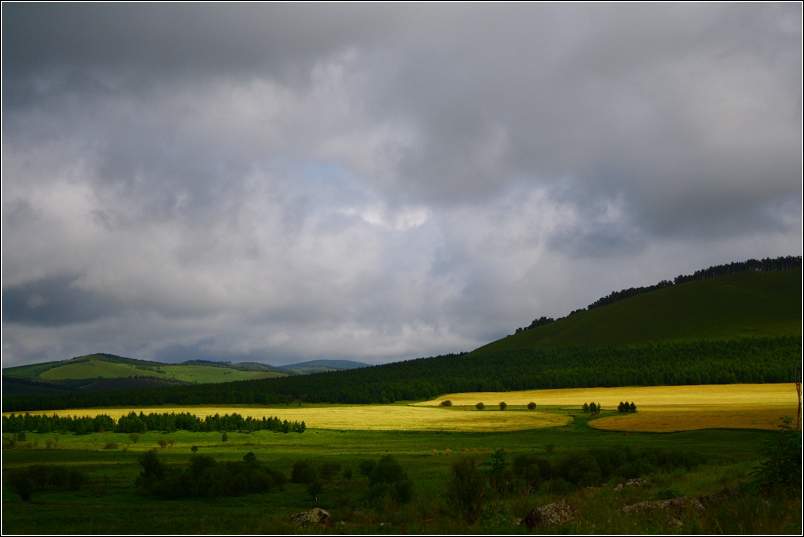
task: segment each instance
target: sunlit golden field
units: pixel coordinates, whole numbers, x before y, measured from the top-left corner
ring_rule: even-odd
[[[303,421],[311,428],[343,430],[466,431],[471,432],[523,430],[564,425],[573,419],[565,411],[579,412],[583,403],[600,403],[605,411],[615,410],[620,401],[636,402],[638,412],[630,414],[601,415],[589,421],[589,425],[599,429],[625,431],[664,432],[711,428],[739,428],[774,429],[782,415],[796,416],[797,398],[794,383],[782,384],[748,384],[533,390],[513,392],[474,392],[445,395],[434,400],[408,405],[351,405],[288,407],[228,406],[180,406],[80,409],[32,412],[36,414],[83,416],[106,414],[115,419],[130,412],[191,413],[203,418],[208,415],[237,413],[245,417],[261,418],[275,416],[282,420]],[[532,401],[538,404],[536,411],[527,411],[522,408]],[[441,407],[439,403],[448,399],[454,404],[452,408]],[[474,405],[479,402],[486,404],[486,411],[477,411]],[[503,400],[510,408],[501,412],[497,404]],[[538,411],[543,407],[550,412]]]
[[[456,406],[470,406],[482,401],[488,406],[504,401],[509,405],[525,405],[533,400],[537,405],[554,406],[579,410],[584,402],[601,404],[604,410],[615,410],[621,401],[636,402],[638,413],[603,416],[590,421],[590,426],[610,430],[657,432],[666,432],[710,428],[747,428],[772,429],[777,426],[782,415],[795,416],[798,401],[794,383],[778,384],[744,384],[642,387],[588,388],[545,390],[532,390],[516,392],[489,392],[450,394],[416,405],[435,406],[448,399]]]
[[[295,421],[304,421],[309,428],[344,430],[389,430],[456,431],[482,432],[487,431],[511,431],[558,426],[568,423],[572,419],[569,415],[534,411],[502,411],[491,409],[481,412],[474,409],[451,409],[436,407],[385,405],[346,405],[295,408],[279,408],[222,406],[168,406],[149,408],[103,408],[32,412],[31,414],[82,416],[108,415],[116,420],[132,411],[148,413],[176,413],[187,412],[202,418],[208,415],[237,413],[245,417],[261,418],[275,416],[282,420]]]

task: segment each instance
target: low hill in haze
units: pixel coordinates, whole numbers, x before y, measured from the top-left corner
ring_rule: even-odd
[[[371,366],[368,364],[347,360],[315,360],[305,362],[280,366],[281,369],[300,374],[307,374],[346,370]]]

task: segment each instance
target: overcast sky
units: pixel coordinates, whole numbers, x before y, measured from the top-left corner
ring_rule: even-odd
[[[802,6],[794,4],[374,4],[2,4],[2,365],[6,367],[100,352],[171,362],[191,359],[257,361],[277,365],[313,359],[348,359],[374,363],[471,350],[515,331],[540,316],[561,317],[615,290],[652,284],[716,264],[802,253]]]

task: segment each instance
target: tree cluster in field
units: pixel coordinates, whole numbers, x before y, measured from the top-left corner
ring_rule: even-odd
[[[678,275],[673,281],[663,280],[655,285],[625,289],[612,292],[608,295],[597,300],[585,308],[573,310],[569,315],[605,306],[635,296],[695,280],[703,280],[740,272],[754,271],[761,272],[774,272],[793,269],[802,267],[802,256],[786,256],[773,259],[769,258],[760,260],[750,259],[744,262],[735,262],[728,264],[713,266],[696,272],[691,275]],[[556,320],[543,316],[533,321],[528,327],[516,329],[516,334],[554,321]]]
[[[190,465],[184,468],[167,465],[161,461],[153,449],[144,453],[137,459],[142,469],[136,484],[145,494],[157,496],[164,499],[174,499],[190,497],[227,497],[266,492],[274,488],[283,486],[288,480],[285,475],[260,463],[251,451],[245,455],[242,461],[233,461],[219,462],[207,455],[195,455],[191,458]]]
[[[25,467],[4,470],[3,476],[7,484],[19,495],[23,502],[30,502],[33,493],[48,490],[71,491],[80,489],[87,480],[86,475],[80,471],[63,466],[38,464]]]
[[[77,434],[88,434],[94,432],[141,433],[151,430],[170,432],[184,430],[196,432],[229,431],[252,432],[262,430],[285,433],[295,432],[302,433],[306,430],[305,422],[290,422],[273,417],[257,419],[250,417],[244,418],[237,413],[222,415],[206,416],[203,420],[190,413],[139,413],[131,412],[127,415],[121,416],[117,422],[107,415],[99,415],[93,418],[51,415],[12,414],[2,418],[2,432],[18,433],[31,432],[45,433],[56,432],[71,432]]]
[[[215,384],[98,392],[75,393],[32,397],[23,396],[4,399],[4,411],[18,411],[109,406],[138,406],[210,404],[276,404],[296,401],[364,404],[435,398],[446,393],[564,388],[792,382],[795,368],[801,362],[802,342],[799,336],[665,342],[601,348],[567,347],[552,349],[522,349],[478,352],[467,355],[450,355],[392,363],[380,366],[310,375]]]
[[[602,411],[602,406],[598,403],[593,402],[589,404],[583,402],[582,408],[583,413],[591,413],[592,415],[596,415]]]
[[[620,402],[618,406],[618,412],[622,413],[635,412],[636,412],[636,406],[634,402],[628,403],[628,401],[624,402]]]
[[[611,479],[628,480],[648,473],[679,468],[691,469],[703,463],[704,459],[698,453],[675,450],[649,449],[634,450],[627,446],[592,450],[552,460],[548,460],[535,453],[517,455],[509,465],[504,450],[498,449],[492,454],[489,462],[481,463],[472,458],[461,459],[453,464],[447,486],[447,498],[453,506],[469,523],[473,523],[482,515],[484,504],[502,496],[513,493],[531,494],[540,490],[557,494],[566,494],[575,488],[601,485]]]

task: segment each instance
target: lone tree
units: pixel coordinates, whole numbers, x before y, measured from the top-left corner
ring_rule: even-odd
[[[535,402],[530,402],[529,404],[528,402],[527,408],[530,410],[535,410],[537,405],[536,404]]]
[[[499,405],[500,410],[505,411],[507,407],[507,404],[504,402],[500,402]]]
[[[129,435],[129,439],[135,444],[137,443],[140,437],[141,436],[137,433],[132,433]]]
[[[451,400],[445,400],[440,403],[440,407],[441,406],[449,407],[453,405],[452,404]]]
[[[163,439],[161,439],[157,441],[157,442],[160,447],[160,448],[164,449],[166,447],[167,443],[167,441]]]
[[[484,403],[480,402],[475,405],[478,410],[484,410],[485,406]]]

